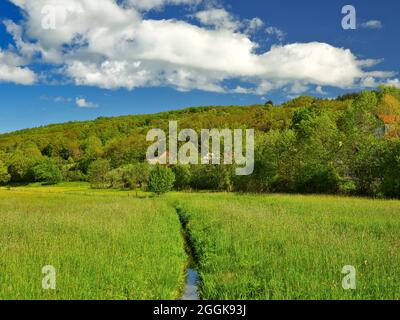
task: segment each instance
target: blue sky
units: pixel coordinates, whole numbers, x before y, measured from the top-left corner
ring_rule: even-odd
[[[2,0],[0,7],[0,133],[52,123],[90,119],[102,116],[149,113],[200,105],[244,105],[260,103],[266,99],[281,102],[301,94],[309,94],[325,97],[333,97],[346,92],[372,88],[382,83],[400,86],[398,53],[400,45],[398,41],[400,2],[396,0],[369,1],[271,0],[222,1],[218,0],[73,0],[69,1],[47,0]],[[356,8],[357,30],[342,29],[342,6],[352,4]]]

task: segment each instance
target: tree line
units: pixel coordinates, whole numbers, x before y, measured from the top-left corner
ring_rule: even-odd
[[[111,118],[100,118],[94,121],[70,123],[20,131],[0,136],[0,183],[5,185],[38,182],[53,184],[63,181],[89,181],[93,188],[148,189],[159,194],[172,190],[209,190],[247,192],[279,192],[363,195],[381,197],[400,198],[400,140],[399,136],[400,98],[400,89],[382,86],[379,90],[348,94],[331,100],[302,96],[276,107],[271,103],[247,107],[202,107],[157,114]],[[180,126],[198,130],[208,128],[254,128],[256,132],[255,172],[250,176],[235,176],[235,167],[231,165],[161,166],[150,166],[145,159],[146,150],[149,144],[146,140],[146,133],[152,128],[166,129],[170,120],[177,120]]]

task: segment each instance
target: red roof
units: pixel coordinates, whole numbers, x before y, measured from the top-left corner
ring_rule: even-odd
[[[391,124],[400,123],[400,116],[390,115],[379,115],[379,118],[386,124]]]

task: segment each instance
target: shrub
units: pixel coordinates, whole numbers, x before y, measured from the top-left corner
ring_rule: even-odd
[[[0,159],[0,184],[6,184],[10,181],[11,177],[9,173],[8,174],[8,169],[2,161]]]
[[[108,184],[108,186],[114,189],[125,189],[127,186],[127,184],[125,180],[124,179],[124,171],[122,168],[118,168],[108,172],[106,175],[106,180]]]
[[[72,182],[87,181],[87,177],[77,168],[73,168],[75,169],[71,169],[65,172],[64,177],[65,180],[68,181]]]
[[[299,170],[299,172],[296,177],[296,188],[298,192],[305,193],[334,193],[338,191],[340,178],[333,168],[324,165],[318,164],[308,164]]]
[[[88,172],[88,179],[90,183],[92,188],[100,189],[109,187],[109,183],[107,179],[107,174],[110,170],[110,164],[108,160],[102,159],[101,159],[94,161],[90,166]]]
[[[345,195],[352,195],[356,194],[357,190],[357,186],[355,182],[350,180],[348,181],[342,181],[339,186],[339,193]]]
[[[195,165],[190,169],[192,169],[191,188],[195,189],[196,190],[211,190],[216,189],[217,184],[216,179],[217,178],[213,175],[212,166],[213,165]]]
[[[20,182],[32,182],[34,179],[32,172],[33,165],[38,162],[34,159],[31,159],[20,152],[16,152],[11,158],[9,163],[8,170],[11,177],[11,181],[19,183]]]
[[[190,186],[191,178],[192,174],[191,173],[191,169],[189,165],[177,165],[172,168],[173,171],[175,175],[175,183],[174,185],[175,189],[180,190],[188,189]]]
[[[396,141],[398,142],[393,142],[389,150],[388,155],[386,159],[384,169],[385,167],[385,172],[381,189],[382,192],[385,196],[393,198],[400,198],[400,140]]]
[[[52,184],[56,184],[62,181],[63,177],[61,172],[57,165],[50,159],[49,158],[45,158],[33,167],[33,173],[35,181],[50,185]]]
[[[357,151],[352,155],[350,165],[350,171],[357,185],[358,193],[363,195],[374,196],[379,192],[382,174],[385,170],[385,160],[388,154],[387,145],[384,140],[378,140],[373,137],[369,137],[357,144]]]
[[[160,195],[168,192],[173,188],[175,180],[175,176],[173,172],[170,168],[158,165],[151,171],[149,179],[149,191],[153,192],[158,195]]]
[[[115,189],[130,189],[134,190],[138,187],[141,188],[147,184],[149,179],[150,169],[148,163],[139,163],[135,164],[130,164],[116,169],[111,171],[107,173],[106,179],[111,187]]]
[[[149,164],[145,163],[137,163],[135,164],[131,164],[124,167],[124,173],[123,177],[126,182],[127,186],[131,189],[136,189],[137,187],[142,188],[147,185],[149,181],[149,177],[151,169]]]

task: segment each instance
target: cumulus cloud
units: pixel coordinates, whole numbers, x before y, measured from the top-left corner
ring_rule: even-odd
[[[381,21],[377,20],[370,20],[365,22],[360,25],[362,28],[369,29],[381,29],[383,26]]]
[[[400,80],[396,78],[397,79],[392,79],[387,81],[386,84],[390,86],[394,86],[395,87],[400,88]]]
[[[223,29],[234,30],[238,29],[240,24],[224,9],[214,8],[198,12],[194,15],[203,25],[212,26],[218,29]],[[251,22],[253,28],[257,22]]]
[[[369,76],[361,80],[361,86],[367,88],[375,88],[381,85],[385,85],[392,86],[399,88],[400,88],[400,81],[398,78],[392,79],[384,79],[386,80],[381,79],[377,79],[371,76]]]
[[[85,98],[77,97],[75,101],[76,105],[80,108],[98,108],[98,105],[89,101],[88,102]]]
[[[154,20],[145,18],[140,10],[150,9],[169,4],[194,4],[198,1],[182,0],[131,0],[122,2],[113,0],[68,0],[10,0],[24,11],[25,20],[18,25],[9,21],[7,29],[14,37],[17,49],[28,57],[39,56],[42,62],[54,65],[58,72],[73,80],[78,85],[87,85],[110,89],[119,88],[131,89],[149,86],[170,86],[182,91],[197,89],[216,92],[230,92],[239,91],[263,95],[267,92],[285,87],[299,92],[311,86],[353,87],[367,77],[381,78],[389,76],[384,72],[363,70],[374,66],[379,60],[360,60],[349,50],[318,42],[289,44],[272,46],[268,51],[256,53],[259,44],[251,40],[246,30],[256,30],[263,26],[261,19],[238,21],[224,9],[209,8],[194,15],[203,25],[198,26],[185,21],[173,19]],[[43,20],[42,7],[50,4],[55,7],[57,28],[43,31]],[[228,88],[226,82],[231,79],[247,82],[246,88]],[[267,32],[283,40],[284,32],[270,26]]]
[[[36,77],[35,73],[28,68],[24,67],[24,63],[23,59],[19,56],[11,52],[0,50],[0,82],[8,82],[25,85],[29,85],[34,83]]]
[[[301,94],[308,91],[309,87],[300,82],[295,82],[292,86],[289,91],[290,94]]]

